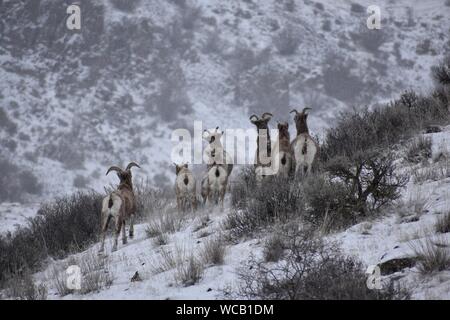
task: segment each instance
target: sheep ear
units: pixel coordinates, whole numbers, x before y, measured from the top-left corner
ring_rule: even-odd
[[[209,130],[208,132],[206,129],[204,130],[202,135],[203,139],[208,140],[210,136]]]

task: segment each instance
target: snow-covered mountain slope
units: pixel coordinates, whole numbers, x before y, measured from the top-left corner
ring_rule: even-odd
[[[189,262],[191,254],[199,259],[209,241],[216,239],[223,231],[222,225],[231,205],[227,203],[224,210],[217,208],[205,208],[193,215],[178,216],[176,225],[181,225],[177,232],[169,233],[162,241],[156,236],[149,237],[146,231],[148,223],[137,225],[135,238],[125,245],[119,244],[118,251],[110,253],[112,238],[108,239],[105,256],[100,257],[96,254],[100,244],[95,244],[87,250],[60,261],[50,261],[45,270],[34,275],[35,280],[48,286],[48,299],[214,299],[227,298],[226,293],[235,290],[239,285],[237,272],[252,255],[258,259],[262,256],[264,240],[267,234],[262,234],[257,238],[235,244],[227,244],[222,265],[204,265],[205,269],[198,282],[193,285],[183,285],[180,281],[180,274]],[[343,231],[325,236],[325,240],[338,244],[344,254],[357,257],[366,266],[382,264],[392,260],[415,256],[414,248],[429,241],[442,246],[447,251],[450,247],[450,233],[436,233],[435,224],[439,218],[450,212],[450,126],[446,126],[442,132],[422,135],[432,140],[432,159],[427,164],[413,165],[404,160],[406,145],[399,146],[397,164],[402,171],[410,174],[410,181],[402,192],[400,201],[386,210],[383,215],[353,226]],[[450,299],[450,270],[445,270],[426,275],[420,274],[417,265],[412,267],[402,267],[382,276],[383,281],[393,280],[398,281],[411,290],[413,299]],[[55,281],[69,265],[86,263],[101,265],[96,271],[108,272],[108,286],[97,291],[84,294],[73,293],[60,297]],[[441,166],[436,175],[421,175],[422,170],[431,170],[435,166]],[[130,281],[137,271],[141,281]],[[153,224],[159,218],[151,216],[148,221]],[[174,210],[170,209],[162,215],[173,214]]]
[[[80,2],[82,21],[80,31],[67,30],[65,23],[67,6],[73,2],[44,0],[28,1],[5,0],[0,2],[0,134],[1,156],[31,171],[43,185],[42,196],[49,198],[81,188],[93,188],[102,192],[104,184],[115,183],[114,178],[103,176],[107,166],[134,160],[144,167],[135,176],[149,178],[159,185],[169,184],[174,176],[170,169],[171,133],[174,128],[192,128],[194,120],[202,120],[205,127],[249,128],[248,115],[254,112],[273,111],[276,120],[289,120],[289,106],[312,106],[310,126],[315,134],[332,123],[335,116],[341,109],[385,101],[403,90],[412,89],[425,93],[429,88],[423,83],[430,83],[429,69],[450,47],[448,36],[450,7],[442,0],[426,0],[412,6],[410,1],[376,1],[381,8],[382,30],[365,29],[369,1],[358,1],[360,5],[346,1],[267,1],[165,0],[145,1],[101,0]]]
[[[0,204],[0,235],[3,235],[9,232],[13,232],[19,226],[26,225],[27,219],[35,216],[39,208],[40,204],[36,203],[26,204],[5,202]]]

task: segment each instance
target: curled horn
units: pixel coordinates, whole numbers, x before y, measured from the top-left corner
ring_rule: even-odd
[[[302,113],[305,113],[305,111],[310,110],[312,109],[308,107],[304,107],[306,108],[303,108]]]
[[[264,112],[266,113],[263,113],[262,118],[265,119],[267,118],[267,116],[273,117],[274,116],[270,113],[268,112]]]
[[[290,113],[296,112],[294,113],[296,114],[300,113],[295,109],[291,110]]]
[[[110,171],[115,171],[119,172],[119,173],[123,171],[120,167],[116,166],[112,166],[107,170],[106,175],[108,175]]]
[[[256,115],[254,114],[250,116],[249,120],[252,121],[254,121],[251,119],[255,117],[257,119],[255,121],[259,120],[259,117]]]
[[[134,162],[131,162],[127,165],[126,170],[129,171],[132,167],[136,167],[141,168],[138,164]]]

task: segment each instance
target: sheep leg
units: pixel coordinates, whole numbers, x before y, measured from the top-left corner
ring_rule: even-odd
[[[130,218],[130,224],[129,235],[130,239],[133,239],[134,237],[134,214],[132,214]]]
[[[224,198],[226,191],[226,186],[221,190],[220,197],[221,208],[223,211],[224,205]]]
[[[106,233],[111,217],[109,214],[108,216],[104,222],[101,233],[101,246],[99,252],[103,252],[104,250],[104,245]]]
[[[125,220],[123,220],[122,225],[123,223],[122,230],[122,242],[123,244],[127,244],[127,238],[126,233]]]
[[[181,197],[177,196],[177,210],[180,215],[181,212],[181,203],[180,198]]]
[[[195,195],[194,194],[192,201],[192,210],[193,212],[197,210],[197,200]]]
[[[114,242],[113,246],[112,251],[116,251],[117,250],[118,240],[119,235],[122,227],[122,220],[119,218],[116,223],[116,228],[114,238]]]

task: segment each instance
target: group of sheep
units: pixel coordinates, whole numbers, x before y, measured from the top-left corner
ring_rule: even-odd
[[[258,133],[257,149],[255,159],[255,171],[260,182],[265,177],[274,175],[278,175],[286,178],[295,174],[306,174],[311,172],[319,151],[319,144],[310,136],[307,121],[308,115],[307,111],[311,108],[305,108],[299,113],[295,108],[290,112],[295,114],[294,121],[296,126],[297,134],[291,143],[288,122],[277,123],[278,135],[278,139],[274,142],[273,149],[270,139],[268,124],[273,115],[267,112],[262,114],[261,118],[255,115],[250,116],[250,121],[256,126]],[[270,161],[261,161],[261,155],[266,155]],[[260,143],[259,139],[265,139],[267,143]],[[261,146],[266,146],[265,150],[260,150]],[[266,171],[267,167],[272,170]],[[268,175],[263,173],[268,171]]]
[[[295,114],[294,121],[296,125],[297,136],[291,143],[288,122],[278,123],[277,127],[279,134],[272,148],[268,124],[273,115],[269,112],[263,113],[261,117],[253,114],[250,118],[251,123],[255,125],[258,131],[257,140],[257,148],[255,158],[255,173],[259,183],[266,177],[278,175],[286,178],[298,173],[305,174],[311,171],[319,150],[319,144],[310,136],[307,121],[309,108],[305,108],[300,112],[294,109],[290,112]],[[220,141],[223,134],[218,127],[212,132],[205,130],[204,138],[208,144],[205,151],[207,162],[206,171],[201,182],[201,193],[204,205],[207,200],[216,205],[219,201],[222,207],[229,177],[233,168],[233,162],[224,149]],[[187,164],[180,166],[175,164],[177,177],[175,187],[178,208],[181,212],[189,209],[193,210],[197,208],[196,185],[195,177],[189,169]]]
[[[298,135],[290,142],[289,126],[287,122],[277,124],[279,135],[272,148],[268,124],[272,117],[271,113],[263,113],[261,118],[255,115],[250,116],[251,123],[255,125],[258,130],[257,141],[257,149],[255,159],[255,173],[259,184],[268,176],[278,175],[285,178],[298,173],[304,174],[310,172],[319,150],[319,146],[310,135],[307,124],[308,110],[311,108],[305,108],[299,113],[295,108],[290,112],[295,114],[294,120]],[[138,164],[131,162],[124,170],[114,165],[108,169],[107,174],[111,171],[116,171],[121,182],[116,190],[112,192],[103,199],[102,208],[102,232],[100,252],[104,251],[105,234],[110,220],[115,219],[115,233],[113,251],[117,249],[118,238],[121,231],[123,244],[127,242],[125,227],[126,220],[130,221],[129,237],[133,238],[133,220],[136,209],[136,202],[132,182],[131,168],[135,166],[140,168]],[[230,174],[233,169],[233,162],[221,144],[222,131],[217,127],[214,131],[205,130],[203,136],[208,144],[205,150],[207,163],[206,170],[201,181],[201,194],[204,205],[208,201],[213,204],[221,203],[222,208]],[[178,210],[183,211],[190,210],[195,211],[197,207],[197,185],[195,177],[187,164],[179,165],[175,164],[176,170],[175,190]]]

